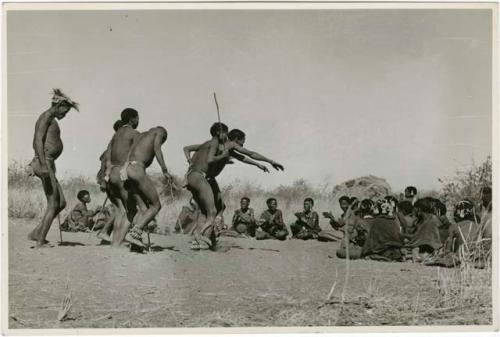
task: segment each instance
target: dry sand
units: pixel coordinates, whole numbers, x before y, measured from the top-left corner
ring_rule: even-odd
[[[56,247],[32,250],[33,243],[25,238],[35,224],[35,220],[9,219],[9,328],[85,328],[244,326],[297,326],[364,325],[491,324],[491,287],[484,288],[484,295],[476,301],[467,300],[467,305],[448,305],[439,289],[437,268],[409,263],[393,263],[359,260],[350,262],[350,277],[345,288],[346,304],[324,304],[333,282],[337,282],[333,298],[340,298],[344,285],[345,260],[335,258],[335,251],[339,244],[292,240],[283,242],[221,237],[218,251],[193,252],[189,250],[188,237],[181,235],[162,236],[150,235],[156,251],[145,254],[132,253],[125,249],[116,249],[100,244],[97,238],[84,233],[63,233],[64,246],[57,245],[59,234],[55,223],[47,237]],[[72,294],[73,304],[66,321],[58,322],[57,315],[60,303],[70,290]],[[441,275],[454,272],[441,270]]]

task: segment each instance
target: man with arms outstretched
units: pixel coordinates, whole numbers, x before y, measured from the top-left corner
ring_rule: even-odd
[[[60,120],[64,118],[71,108],[78,110],[78,103],[74,102],[59,89],[54,89],[51,107],[40,115],[36,123],[33,144],[35,157],[30,164],[31,170],[31,174],[40,178],[43,185],[43,189],[47,199],[47,209],[39,225],[28,235],[28,239],[36,241],[36,247],[42,247],[47,243],[46,238],[48,232],[54,219],[66,206],[66,202],[60,185],[56,177],[56,169],[55,162],[61,154],[63,150],[63,143],[60,136],[60,129],[56,119]]]
[[[266,172],[268,172],[266,167],[244,156],[246,155],[253,159],[270,163],[277,170],[284,170],[282,165],[257,153],[244,148],[245,134],[240,130],[235,129],[230,132],[228,140],[227,126],[221,123],[214,123],[210,130],[212,139],[200,145],[185,146],[184,151],[190,167],[186,175],[187,187],[192,193],[195,200],[199,205],[202,211],[206,216],[206,221],[202,226],[198,226],[193,230],[194,238],[191,249],[208,249],[214,247],[215,243],[215,234],[213,228],[216,217],[220,217],[225,207],[221,195],[217,182],[215,178],[222,171],[226,164],[231,163],[231,157],[249,164],[254,165]],[[194,151],[196,152],[191,159],[190,153]]]
[[[146,209],[138,215],[136,222],[132,229],[128,232],[125,238],[129,242],[138,246],[143,247],[142,236],[143,228],[154,218],[161,208],[160,200],[156,189],[153,182],[146,173],[146,169],[151,165],[154,158],[156,158],[162,170],[163,174],[168,181],[172,181],[172,178],[168,172],[161,149],[162,144],[167,140],[167,132],[165,128],[158,126],[147,131],[139,135],[130,149],[127,161],[122,169],[122,178],[128,179],[132,193],[137,194],[145,203]]]

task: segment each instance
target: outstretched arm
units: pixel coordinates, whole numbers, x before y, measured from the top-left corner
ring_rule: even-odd
[[[48,128],[53,118],[48,112],[42,114],[37,122],[35,127],[34,142],[34,148],[35,154],[38,158],[40,163],[42,172],[48,172],[47,166],[45,158],[44,145]]]
[[[247,157],[233,151],[232,150],[231,157],[232,157],[244,163],[258,167],[260,169],[265,172],[269,172],[269,171],[266,166],[263,165],[258,163],[257,162],[252,160]]]
[[[249,150],[237,144],[234,144],[232,148],[233,148],[233,150],[238,152],[244,155],[246,155],[255,160],[259,161],[263,161],[267,162],[273,166],[276,170],[284,170],[284,167],[280,164],[258,153],[254,151]]]
[[[197,151],[200,149],[201,145],[202,144],[196,144],[198,145],[193,145],[185,146],[183,149],[185,156],[189,164],[193,163],[192,162],[191,156],[191,152]]]

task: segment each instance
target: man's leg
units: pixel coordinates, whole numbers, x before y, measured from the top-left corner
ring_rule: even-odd
[[[37,234],[37,247],[43,246],[46,242],[46,237],[54,219],[66,205],[66,204],[62,190],[55,176],[55,168],[53,163],[49,162],[48,161],[47,165],[49,172],[49,177],[43,179],[44,192],[45,192],[47,199],[47,209],[42,220],[40,229]]]
[[[219,186],[215,178],[212,178],[208,180],[209,183],[213,193],[216,210],[215,225],[216,226],[220,227],[219,230],[226,229],[228,228],[224,228],[222,227],[227,227],[222,224],[223,211],[224,212],[226,208],[226,206],[223,200],[221,191],[220,190]]]
[[[213,192],[211,186],[203,176],[203,175],[197,172],[191,172],[188,177],[188,185],[193,194],[194,197],[201,210],[205,212],[206,220],[203,225],[197,224],[193,231],[194,238],[200,245],[200,249],[205,249],[210,248],[209,239],[213,231],[213,226],[217,211],[216,208]]]
[[[126,236],[127,240],[130,237],[142,245],[142,232],[144,228],[157,214],[161,208],[159,197],[153,182],[151,180],[146,174],[143,168],[134,165],[129,167],[128,171],[129,175],[129,179],[133,180],[138,193],[147,203],[147,208],[138,218],[137,222],[130,232]]]
[[[110,176],[110,186],[113,194],[118,197],[120,208],[114,223],[114,228],[112,240],[112,245],[116,247],[120,246],[124,239],[134,215],[138,211],[134,208],[134,204],[129,197],[129,191],[125,187],[120,177],[120,167],[113,167]]]

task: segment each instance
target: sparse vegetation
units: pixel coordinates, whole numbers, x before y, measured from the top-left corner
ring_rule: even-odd
[[[41,257],[28,254],[33,251],[22,246],[33,219],[40,216],[45,206],[45,200],[39,180],[27,176],[20,163],[12,163],[8,169],[10,226],[26,229],[23,233],[13,232],[16,241],[10,248],[17,261],[10,263],[10,327],[37,328],[58,326],[67,328],[82,327],[227,327],[274,326],[434,325],[492,324],[491,254],[483,251],[480,243],[462,247],[458,255],[462,262],[455,268],[440,268],[408,263],[389,263],[359,260],[350,261],[350,273],[346,276],[346,264],[334,256],[339,243],[304,243],[297,240],[286,242],[224,239],[230,254],[197,254],[183,248],[181,236],[154,236],[153,241],[168,251],[143,257],[101,248],[67,247],[62,257],[55,249],[46,252],[59,262],[48,266],[30,260]],[[317,212],[333,209],[338,212],[335,189],[329,185],[315,187],[302,179],[289,186],[280,186],[272,190],[241,181],[234,181],[221,187],[227,204],[226,223],[243,195],[250,197],[252,206],[258,214],[265,206],[265,199],[276,196],[289,224],[294,220],[293,211],[301,210],[304,197],[314,197]],[[484,162],[443,181],[443,188],[439,193],[449,206],[465,196],[478,200],[479,187],[491,183],[491,161]],[[158,225],[172,228],[182,206],[187,203],[190,195],[187,191],[171,189],[157,174],[155,180],[164,205],[158,216]],[[72,275],[74,303],[71,316],[75,319],[56,323],[61,293],[52,289],[64,288],[63,278],[44,278],[46,267],[55,273],[63,271]],[[78,190],[84,188],[91,192],[94,206],[102,203],[105,197],[92,180],[81,177],[61,181],[70,208]],[[100,276],[104,268],[109,268],[108,255],[112,256],[116,270],[105,277]],[[32,295],[39,287],[47,294],[48,305]],[[69,233],[73,239],[88,243],[89,237],[85,233]],[[200,291],[191,304],[190,293],[182,290],[186,287]],[[182,270],[182,281],[176,282],[171,270]],[[141,274],[149,272],[148,265],[155,266],[154,276]],[[116,297],[107,287],[128,295]],[[200,272],[190,271],[193,264],[201,266]],[[220,307],[213,306],[218,300],[225,305]],[[94,275],[90,281],[81,274]],[[76,265],[85,262],[85,271]],[[176,185],[181,186],[181,179],[176,177]],[[248,266],[243,268],[240,263],[243,259]],[[52,231],[53,241],[57,234]],[[207,286],[204,280],[211,280]]]

